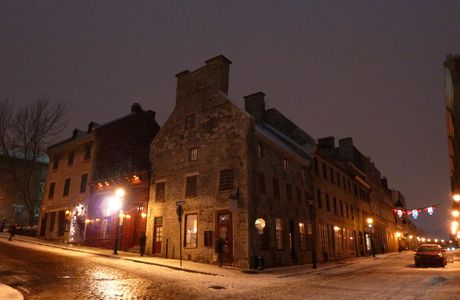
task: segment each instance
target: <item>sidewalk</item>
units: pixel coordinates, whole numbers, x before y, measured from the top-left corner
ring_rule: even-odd
[[[23,300],[24,298],[22,294],[20,292],[13,288],[7,285],[0,283],[0,299],[17,300]]]
[[[261,271],[255,270],[244,270],[237,268],[226,266],[221,268],[216,265],[211,264],[199,263],[186,260],[182,260],[182,268],[178,259],[168,259],[160,257],[145,256],[141,257],[139,254],[127,252],[118,251],[118,255],[114,255],[112,250],[86,246],[67,244],[39,239],[37,238],[25,236],[14,236],[13,243],[18,241],[56,248],[70,251],[86,253],[100,256],[146,264],[182,271],[213,276],[228,276],[241,275],[241,272],[248,274],[271,274],[280,277],[288,277],[312,273],[319,271],[343,267],[361,262],[384,258],[389,256],[400,255],[397,253],[378,254],[376,258],[368,257],[359,257],[319,264],[318,269],[313,269],[311,264],[271,268],[268,268]],[[7,239],[9,235],[6,233],[0,233],[0,238]]]

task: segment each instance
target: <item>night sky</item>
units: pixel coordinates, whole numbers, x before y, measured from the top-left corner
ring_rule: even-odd
[[[337,138],[352,137],[360,151],[371,158],[384,175],[388,177],[391,188],[399,190],[405,195],[409,209],[439,203],[443,204],[434,216],[423,215],[415,223],[434,237],[445,238],[448,233],[450,194],[445,113],[443,61],[448,53],[460,53],[460,1],[277,1],[166,1],[160,2],[148,1],[12,1],[0,1],[0,97],[13,99],[18,106],[29,103],[43,95],[69,102],[69,124],[64,137],[70,136],[73,128],[85,129],[90,121],[103,123],[129,113],[131,104],[136,101],[157,112],[157,119],[162,125],[172,111],[175,99],[175,74],[185,69],[192,70],[203,65],[206,59],[222,54],[231,60],[230,97],[242,106],[242,96],[262,90],[266,95],[267,107],[275,107],[315,138],[333,135]]]

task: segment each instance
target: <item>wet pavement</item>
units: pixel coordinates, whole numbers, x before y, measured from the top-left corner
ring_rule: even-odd
[[[137,274],[131,270],[127,271],[124,265],[120,266],[115,259],[97,257],[90,255],[85,256],[68,253],[61,255],[54,253],[50,253],[19,247],[11,243],[0,243],[0,281],[17,289],[23,293],[26,299],[159,299],[184,299],[184,287],[188,291],[192,290],[189,298],[194,299],[193,289],[161,276],[157,276]]]

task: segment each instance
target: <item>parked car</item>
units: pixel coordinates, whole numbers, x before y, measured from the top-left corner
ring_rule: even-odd
[[[423,265],[437,265],[443,267],[447,264],[447,260],[446,256],[445,251],[440,245],[434,244],[421,244],[416,251],[414,258],[416,267]]]

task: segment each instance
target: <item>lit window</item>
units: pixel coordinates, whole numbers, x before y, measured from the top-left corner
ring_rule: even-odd
[[[307,243],[306,239],[305,224],[301,222],[299,224],[299,234],[301,249],[305,250],[306,248],[307,250]]]
[[[276,228],[275,226],[276,232],[276,248],[278,249],[282,249],[284,248],[283,233],[283,224],[282,219],[276,218]]]
[[[190,215],[186,215],[185,226],[185,243],[184,247],[193,247],[191,248],[197,247],[197,216],[196,214],[192,214]]]

